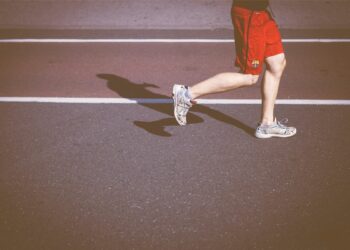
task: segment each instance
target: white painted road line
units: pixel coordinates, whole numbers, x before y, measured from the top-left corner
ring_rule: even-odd
[[[95,98],[53,97],[0,97],[0,103],[41,103],[74,104],[169,104],[173,103],[172,99],[161,99],[139,98],[132,99],[120,98]],[[287,105],[350,105],[350,100],[328,100],[306,99],[280,99],[276,101],[276,104]],[[230,105],[251,104],[256,105],[261,103],[261,99],[198,99],[198,104]]]
[[[65,39],[61,38],[57,39],[47,39],[41,38],[43,39],[0,39],[0,43],[235,43],[234,39]],[[331,39],[323,38],[321,39],[283,39],[282,41],[285,43],[350,43],[350,39]]]

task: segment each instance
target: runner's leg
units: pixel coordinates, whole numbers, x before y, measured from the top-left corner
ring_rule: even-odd
[[[284,70],[286,66],[285,54],[282,53],[277,55],[269,57],[265,59],[266,63],[266,69],[265,73],[263,77],[261,88],[262,96],[262,105],[261,124],[272,124],[274,120],[274,107],[278,92],[279,86],[280,81]]]
[[[240,87],[254,85],[258,80],[259,76],[257,75],[246,74],[238,73],[221,73],[216,75],[189,88],[192,99],[195,99],[201,96],[232,90]]]

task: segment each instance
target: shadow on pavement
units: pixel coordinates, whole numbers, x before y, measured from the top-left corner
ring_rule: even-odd
[[[118,94],[123,98],[131,98],[129,99],[139,98],[168,99],[170,96],[155,93],[150,90],[151,88],[155,89],[160,87],[154,84],[146,83],[139,84],[129,81],[129,80],[119,76],[111,74],[97,74],[97,77],[107,81],[107,87]],[[166,137],[172,136],[169,132],[165,131],[165,128],[171,126],[179,126],[173,116],[173,104],[153,104],[141,103],[140,105],[170,116],[166,118],[154,121],[134,121],[133,123],[137,126],[155,135]],[[201,123],[205,120],[191,112],[197,112],[205,114],[217,120],[234,126],[245,131],[248,135],[254,136],[254,129],[236,119],[221,112],[206,106],[200,105],[195,105],[187,115],[188,124],[194,124]]]

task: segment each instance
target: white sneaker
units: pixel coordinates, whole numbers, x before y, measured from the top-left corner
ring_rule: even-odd
[[[297,129],[294,127],[288,127],[281,123],[283,122],[286,123],[289,121],[287,119],[280,121],[278,121],[275,119],[274,123],[270,125],[266,125],[260,124],[257,128],[255,134],[256,137],[262,139],[274,137],[282,137],[284,138],[293,136],[297,133]]]
[[[179,85],[175,84],[173,87],[173,91],[172,95],[174,102],[174,115],[176,119],[177,122],[182,126],[187,124],[186,117],[187,114],[192,105],[190,98],[188,96],[188,87],[187,87],[183,85]]]

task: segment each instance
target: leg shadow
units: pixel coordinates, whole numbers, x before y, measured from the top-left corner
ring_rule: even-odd
[[[255,137],[254,135],[255,133],[255,129],[234,118],[214,109],[211,108],[207,106],[199,105],[195,105],[192,109],[191,111],[195,112],[199,112],[207,115],[217,120],[227,124],[231,125],[240,129],[247,133],[249,135]]]
[[[167,109],[171,110],[171,117],[149,122],[143,121],[134,121],[134,124],[139,127],[142,128],[152,134],[165,137],[169,137],[172,135],[164,129],[168,128],[166,127],[175,126],[179,126],[174,117],[173,116],[173,105],[166,105],[169,106]],[[190,112],[188,114],[188,124],[193,124],[202,123],[204,120],[200,117]],[[147,105],[147,107],[154,106],[152,105]]]
[[[140,84],[132,82],[125,78],[111,74],[97,74],[97,77],[107,81],[107,87],[123,98],[133,99],[138,98],[161,99],[167,99],[171,97],[154,92],[150,89],[156,89],[160,87],[150,83],[144,83]],[[169,104],[151,104],[143,103],[138,105],[140,105],[169,116],[169,117],[151,122],[143,121],[133,121],[134,125],[139,127],[154,135],[166,137],[170,137],[172,135],[164,129],[171,126],[179,126],[173,116],[173,106]],[[245,124],[232,117],[231,117],[209,107],[200,105],[195,105],[188,114],[187,118],[188,120],[188,124],[193,124],[202,123],[204,119],[192,113],[193,112],[203,113],[217,120],[234,126],[241,129],[247,133],[253,136],[254,130]]]

